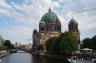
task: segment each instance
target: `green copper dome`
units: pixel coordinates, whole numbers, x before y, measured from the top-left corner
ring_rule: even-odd
[[[45,23],[48,22],[59,22],[59,19],[55,13],[51,11],[51,9],[49,9],[49,11],[44,15],[43,16],[41,19],[41,21],[44,21]]]
[[[33,35],[35,33],[39,33],[38,32],[35,28],[33,31]]]
[[[72,18],[69,23],[70,24],[72,24],[77,23],[75,19],[73,18]]]
[[[38,22],[41,24],[45,24],[45,22],[43,21]]]

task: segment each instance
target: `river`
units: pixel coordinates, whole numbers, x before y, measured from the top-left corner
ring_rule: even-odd
[[[3,63],[70,63],[65,61],[64,60],[58,59],[47,58],[39,56],[35,56],[29,53],[14,53],[6,56],[2,59],[3,61]]]

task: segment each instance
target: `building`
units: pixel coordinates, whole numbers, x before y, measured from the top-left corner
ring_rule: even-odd
[[[49,9],[49,11],[45,14],[44,14],[39,23],[39,31],[35,30],[33,32],[33,49],[37,48],[37,46],[41,44],[45,44],[45,41],[52,37],[57,36],[61,34],[61,22],[60,22],[58,17],[55,13],[51,11],[51,9]]]
[[[78,24],[75,19],[72,18],[69,23],[68,26],[68,32],[73,32],[71,33],[75,35],[73,36],[76,36],[76,39],[79,45],[80,41],[80,35],[78,27]]]
[[[38,45],[39,47],[40,43],[40,33],[36,30],[34,30],[33,33],[33,43],[32,47],[33,51],[35,51]]]
[[[61,30],[61,23],[57,15],[50,9],[49,9],[47,13],[44,14],[39,23],[39,31],[36,30],[36,28],[33,32],[33,49],[35,50],[36,49],[38,45],[43,44],[45,44],[46,40],[47,40],[52,37],[57,36],[58,36],[62,33]],[[80,36],[78,28],[78,23],[75,21],[76,20],[72,18],[69,23],[68,25],[68,29],[70,29],[67,31],[71,32],[75,35],[76,35],[77,38],[78,36],[77,40],[79,41],[80,40]]]
[[[16,47],[14,48],[18,48],[22,46],[21,45],[19,42],[15,42],[14,46]]]
[[[41,20],[39,24],[39,32],[41,37],[40,40],[40,44],[44,44],[46,40],[47,40],[52,37],[60,35],[61,31],[61,22],[60,22],[58,17],[55,13],[51,11],[51,9],[49,9],[49,11],[44,15],[43,16],[41,19]]]
[[[30,44],[20,45],[20,49],[28,51],[30,51],[32,47],[32,44],[28,43]]]
[[[0,35],[0,46],[4,45],[4,40]]]

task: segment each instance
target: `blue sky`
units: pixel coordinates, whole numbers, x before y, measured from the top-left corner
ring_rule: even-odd
[[[65,32],[63,31],[68,30],[68,23],[72,17],[73,16],[75,18],[79,25],[80,34],[81,40],[87,37],[91,37],[90,38],[95,35],[96,35],[96,11],[95,9],[90,11],[84,11],[82,10],[86,10],[90,9],[89,10],[93,8],[96,8],[96,0],[0,0],[0,34],[4,39],[8,39],[12,41],[13,43],[15,42],[19,42],[24,44],[28,43],[32,43],[32,41],[27,41],[30,39],[32,39],[32,33],[33,29],[38,29],[38,25],[41,18],[48,10],[49,7],[51,7],[52,11],[56,13],[60,20],[62,24],[62,32]],[[79,13],[77,12],[82,11],[84,12]]]

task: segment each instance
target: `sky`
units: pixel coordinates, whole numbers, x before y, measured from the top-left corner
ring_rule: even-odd
[[[23,44],[33,43],[32,42],[32,33],[34,29],[38,29],[39,28],[38,24],[39,26],[39,20],[40,22],[41,18],[44,14],[48,12],[49,7],[51,8],[54,13],[56,13],[59,18],[60,22],[61,20],[62,27],[62,31],[63,33],[66,29],[68,32],[68,23],[72,17],[73,15],[73,18],[77,21],[79,26],[78,26],[79,28],[81,41],[82,40],[85,38],[90,37],[90,38],[94,36],[95,34],[96,36],[96,10],[94,9],[95,10],[90,10],[91,9],[96,8],[96,0],[0,0],[0,35],[6,40],[10,40],[13,42],[11,43],[19,42]],[[88,11],[89,9],[90,11]]]

